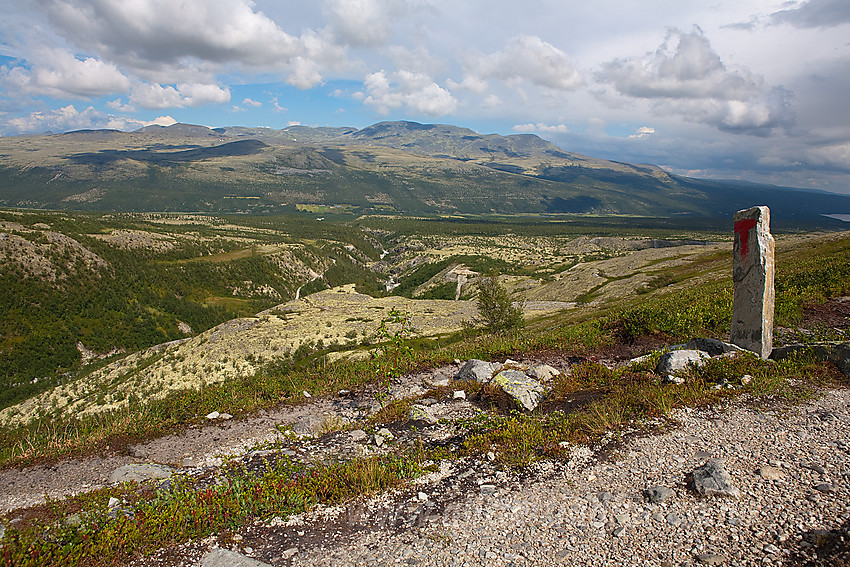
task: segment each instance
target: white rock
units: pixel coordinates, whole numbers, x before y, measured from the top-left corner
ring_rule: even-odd
[[[213,420],[217,419],[220,417],[220,413],[218,411],[214,411],[204,416],[207,418],[205,419]]]
[[[465,400],[466,396],[465,391],[461,390],[454,391],[453,398],[453,399],[458,400]]]

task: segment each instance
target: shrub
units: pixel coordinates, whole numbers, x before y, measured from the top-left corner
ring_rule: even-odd
[[[513,304],[506,288],[498,282],[498,276],[487,276],[479,279],[478,284],[478,296],[477,300],[478,316],[474,323],[480,324],[490,332],[497,332],[520,328],[524,325],[523,313],[521,308]]]

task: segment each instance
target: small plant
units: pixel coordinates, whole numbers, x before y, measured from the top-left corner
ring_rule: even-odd
[[[414,355],[412,347],[408,344],[408,340],[412,335],[411,315],[392,307],[387,318],[383,320],[376,332],[376,338],[380,341],[387,341],[388,345],[383,348],[382,355],[373,354],[373,363],[379,382],[376,397],[383,407],[390,396],[392,380],[402,377]],[[395,330],[391,329],[388,324],[393,325]]]

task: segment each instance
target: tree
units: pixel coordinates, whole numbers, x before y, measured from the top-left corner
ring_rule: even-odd
[[[478,281],[478,296],[477,300],[478,316],[475,322],[482,325],[490,332],[499,332],[522,327],[524,323],[522,308],[514,305],[507,290],[499,281],[496,275],[481,277]]]

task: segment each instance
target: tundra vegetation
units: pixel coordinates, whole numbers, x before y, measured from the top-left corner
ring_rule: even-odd
[[[176,321],[192,326],[192,347],[138,359],[136,375],[180,364],[214,340],[231,340],[216,325],[235,315],[266,309],[259,317],[239,319],[258,326],[263,317],[294,318],[296,305],[352,296],[337,286],[350,283],[371,294],[361,314],[338,313],[336,318],[307,323],[322,335],[285,354],[258,350],[243,354],[253,370],[213,382],[198,381],[158,396],[130,390],[131,402],[77,415],[41,409],[0,429],[0,462],[8,467],[107,450],[122,450],[132,443],[201,422],[211,411],[225,411],[239,418],[274,405],[303,403],[303,392],[330,397],[341,389],[380,391],[395,377],[470,358],[490,360],[551,355],[586,359],[553,382],[552,404],[528,414],[505,409],[503,392],[489,385],[456,381],[423,394],[440,400],[460,389],[490,411],[462,424],[463,440],[458,451],[427,445],[392,449],[388,454],[305,467],[282,456],[264,470],[245,470],[237,462],[224,466],[214,487],[179,478],[170,492],[130,485],[107,488],[41,506],[2,519],[6,528],[0,560],[8,565],[120,564],[168,545],[234,531],[244,523],[282,518],[320,503],[334,504],[400,484],[439,466],[439,461],[490,452],[501,467],[522,468],[538,460],[562,458],[566,444],[584,443],[656,420],[665,424],[678,407],[718,404],[741,394],[756,403],[808,400],[821,387],[845,382],[835,367],[804,355],[773,363],[749,356],[719,359],[689,371],[683,384],[663,383],[652,371],[652,360],[611,368],[596,361],[619,347],[648,350],[698,337],[725,337],[731,317],[731,241],[725,230],[698,230],[671,221],[600,219],[594,228],[587,219],[534,219],[501,223],[488,219],[349,218],[344,222],[318,222],[309,217],[219,218],[172,215],[81,215],[4,212],[2,232],[40,246],[56,232],[76,241],[56,256],[57,246],[44,247],[41,273],[5,248],[3,268],[23,282],[10,300],[22,316],[52,292],[67,292],[66,307],[52,319],[25,319],[33,330],[62,322],[77,355],[40,365],[27,376],[42,377],[26,395],[46,387],[72,386],[129,354],[84,363],[74,341],[104,355],[115,349],[132,350],[185,335]],[[777,234],[776,322],[780,340],[846,339],[842,331],[828,327],[799,330],[809,309],[850,292],[850,234]],[[524,324],[471,330],[460,323],[434,334],[409,319],[457,302],[422,298],[443,284],[446,271],[460,263],[477,271],[499,270],[497,304],[505,305],[505,296],[525,303]],[[93,285],[106,289],[115,282],[117,296],[140,306],[131,319],[115,313],[116,335],[99,328],[100,319],[84,320],[86,296],[71,291]],[[405,418],[413,399],[384,400],[367,429]],[[130,235],[117,244],[93,235],[112,235],[120,230],[174,246],[132,248]],[[14,325],[11,317],[3,322],[4,357],[30,334]],[[576,392],[596,391],[596,400],[573,411],[551,410]],[[123,327],[147,321],[162,334],[126,340]],[[481,300],[476,285],[461,293],[471,321]],[[325,344],[328,330],[357,344]],[[3,415],[12,421],[20,397],[9,399]],[[108,513],[109,498],[118,498],[125,513]],[[5,390],[17,390],[17,374],[8,376]],[[207,318],[187,316],[190,305]],[[402,286],[386,292],[389,278]],[[737,388],[714,388],[721,383],[736,383]]]

